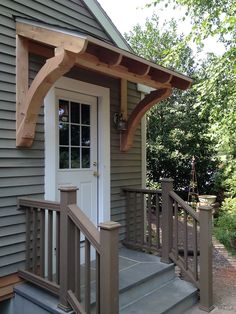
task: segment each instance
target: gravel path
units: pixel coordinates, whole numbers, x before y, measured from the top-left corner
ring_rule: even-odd
[[[213,239],[213,285],[213,296],[214,300],[215,308],[211,313],[218,314],[231,314],[236,313],[236,257],[228,253],[222,244],[221,244],[215,239]],[[198,309],[198,305],[186,312],[186,314],[200,314],[207,313]]]

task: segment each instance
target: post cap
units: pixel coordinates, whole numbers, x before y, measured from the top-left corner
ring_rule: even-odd
[[[163,178],[159,180],[162,182],[174,182],[174,179],[170,178]]]
[[[105,221],[107,222],[103,222],[99,224],[99,226],[101,229],[110,230],[116,229],[121,227],[121,226],[118,222],[110,221]]]
[[[74,191],[78,190],[78,187],[74,185],[70,184],[66,184],[64,185],[60,185],[58,188],[58,190],[63,191],[69,192],[70,191]]]

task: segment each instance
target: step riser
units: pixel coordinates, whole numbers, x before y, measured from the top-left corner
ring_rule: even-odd
[[[181,314],[188,310],[189,309],[198,302],[198,297],[197,293],[196,293],[192,295],[178,303],[173,307],[170,309],[162,313],[165,314]]]
[[[147,278],[144,282],[136,284],[134,287],[132,287],[125,291],[120,293],[119,300],[120,310],[129,304],[130,304],[134,302],[141,297],[149,293],[153,290],[159,288],[175,278],[175,276],[174,267],[164,272],[158,273],[154,276],[151,278]]]
[[[197,289],[192,286],[191,284],[181,280],[176,277],[174,279],[168,282],[162,286],[158,288],[154,289],[147,294],[141,294],[140,298],[135,300],[131,303],[121,308],[120,309],[120,313],[127,314],[141,314],[145,313],[150,314],[154,313],[157,314],[181,314],[188,310],[191,306],[197,302]]]

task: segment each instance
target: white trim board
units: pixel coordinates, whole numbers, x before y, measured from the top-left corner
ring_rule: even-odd
[[[128,44],[124,38],[121,34],[105,11],[97,0],[83,0],[84,2],[92,13],[93,13],[95,17],[105,30],[110,36],[112,38],[119,48],[129,51],[130,51],[130,48]]]
[[[57,154],[54,143],[55,141],[57,128],[56,121],[56,112],[55,108],[56,100],[56,88],[59,88],[74,92],[78,91],[85,94],[97,97],[98,101],[98,169],[99,173],[98,184],[99,189],[98,196],[98,223],[105,221],[110,220],[110,102],[110,89],[87,83],[64,77],[62,76],[50,90],[46,97],[44,102],[45,126],[45,199],[52,200],[56,200],[56,193],[55,189],[56,183],[56,174]]]

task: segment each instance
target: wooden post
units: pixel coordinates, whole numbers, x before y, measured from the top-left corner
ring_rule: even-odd
[[[212,206],[199,206],[200,218],[200,304],[199,308],[205,311],[210,312],[214,308],[213,301],[213,293],[212,270]]]
[[[119,270],[118,249],[119,241],[118,237],[118,233],[120,225],[119,223],[109,221],[99,224],[100,230],[101,251],[100,262],[100,285],[101,307],[100,312],[104,314],[119,314]]]
[[[162,254],[161,261],[165,263],[170,263],[172,262],[169,257],[169,253],[171,252],[173,240],[173,203],[169,195],[170,191],[174,190],[173,189],[173,179],[169,178],[164,178],[161,180],[162,186]]]
[[[69,244],[69,230],[68,211],[67,206],[71,204],[76,204],[76,195],[77,187],[73,186],[63,186],[59,188],[60,192],[60,269],[60,280],[59,303],[58,307],[62,309],[67,312],[71,310],[70,306],[68,305],[67,298],[67,292],[69,288],[69,263],[70,259]]]

